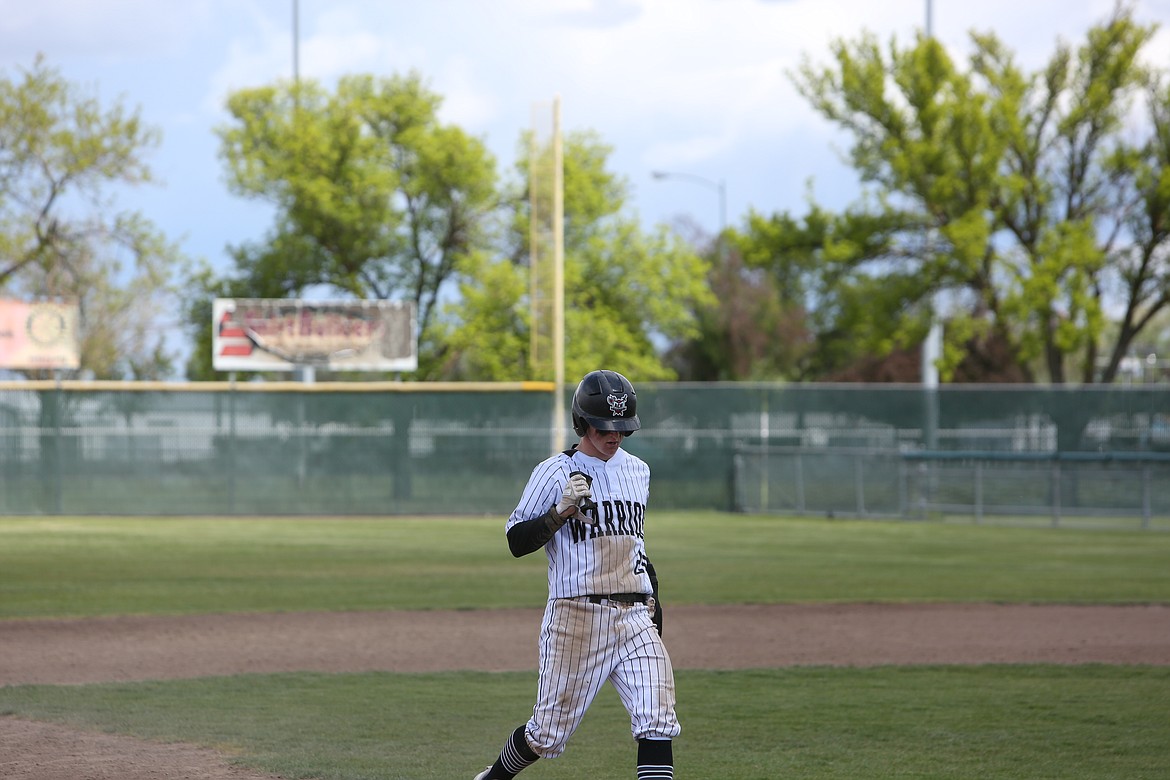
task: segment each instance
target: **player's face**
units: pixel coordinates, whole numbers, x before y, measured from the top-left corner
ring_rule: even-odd
[[[580,450],[589,456],[608,461],[617,451],[620,447],[624,437],[621,432],[613,431],[600,431],[590,426],[579,446]]]

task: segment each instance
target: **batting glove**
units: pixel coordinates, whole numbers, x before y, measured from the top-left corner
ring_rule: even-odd
[[[562,496],[556,507],[558,514],[567,514],[571,508],[575,514],[581,501],[585,498],[591,498],[591,489],[588,481],[584,475],[579,473],[571,475],[562,492]]]

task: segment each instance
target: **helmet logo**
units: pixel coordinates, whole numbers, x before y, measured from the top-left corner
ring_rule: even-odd
[[[607,402],[613,416],[625,416],[627,409],[627,394],[609,394],[607,397]]]

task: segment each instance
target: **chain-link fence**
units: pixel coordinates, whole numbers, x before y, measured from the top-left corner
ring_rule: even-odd
[[[233,383],[175,384],[10,382],[0,385],[0,514],[504,514],[511,510],[534,464],[549,454],[553,445],[551,384],[321,383]],[[644,429],[626,441],[627,448],[651,463],[653,507],[916,518],[1038,517],[1058,524],[1077,517],[1131,520],[1145,528],[1167,528],[1170,504],[1170,388],[1159,386],[1067,388],[945,386],[932,391],[915,386],[639,383],[638,408]]]
[[[743,511],[858,517],[893,517],[911,520],[959,518],[982,522],[1005,522],[1059,526],[1092,525],[1170,529],[1170,455],[1163,453],[1065,453],[1008,455],[992,452],[885,452],[851,448],[815,450],[787,447],[744,446],[736,454],[736,505]]]

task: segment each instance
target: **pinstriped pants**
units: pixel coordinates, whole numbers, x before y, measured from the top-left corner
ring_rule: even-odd
[[[526,725],[525,736],[534,753],[546,759],[560,756],[605,681],[611,682],[630,717],[634,739],[650,738],[669,739],[681,733],[675,710],[675,686],[672,666],[666,649],[652,621],[652,610],[646,605],[593,604],[583,599],[550,599],[545,610],[540,636],[538,698],[531,718]]]

